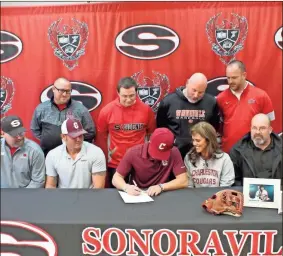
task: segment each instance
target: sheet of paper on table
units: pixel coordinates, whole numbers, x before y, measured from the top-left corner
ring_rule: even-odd
[[[147,193],[143,192],[138,196],[136,196],[130,195],[125,192],[121,191],[118,191],[125,203],[141,203],[150,202],[154,201]]]

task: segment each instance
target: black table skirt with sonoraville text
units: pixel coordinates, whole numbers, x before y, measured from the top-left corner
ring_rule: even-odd
[[[242,217],[224,216],[213,216],[202,209],[201,203],[222,188],[203,188],[199,189],[186,189],[164,193],[154,198],[154,202],[137,204],[125,204],[116,189],[88,190],[80,190],[58,189],[54,190],[36,189],[1,189],[1,252],[13,252],[25,256],[56,255],[69,256],[92,255],[212,255],[237,255],[278,255],[282,255],[282,215],[278,215],[278,209],[245,208]],[[242,191],[241,187],[234,189]]]

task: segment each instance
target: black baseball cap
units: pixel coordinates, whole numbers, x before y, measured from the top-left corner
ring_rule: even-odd
[[[1,121],[1,127],[2,131],[8,134],[13,137],[16,136],[21,133],[26,131],[27,130],[23,127],[23,123],[21,119],[17,116],[5,116]]]

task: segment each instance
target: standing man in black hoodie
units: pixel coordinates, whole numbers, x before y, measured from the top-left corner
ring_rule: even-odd
[[[201,121],[205,121],[211,124],[218,132],[220,120],[219,111],[215,97],[206,93],[205,93],[207,86],[207,79],[203,73],[194,73],[187,81],[185,86],[179,87],[172,93],[166,96],[160,103],[157,113],[157,127],[165,127],[171,130],[176,137],[175,144],[179,149],[183,158],[184,158],[192,146],[191,140],[190,129],[193,125]]]

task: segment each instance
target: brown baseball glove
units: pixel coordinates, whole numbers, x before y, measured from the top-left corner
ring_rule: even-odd
[[[220,191],[215,194],[210,198],[209,198],[202,203],[202,207],[207,211],[210,213],[217,215],[224,214],[231,215],[236,217],[240,217],[242,215],[243,207],[243,195],[241,192],[233,190],[226,189],[221,191]]]

